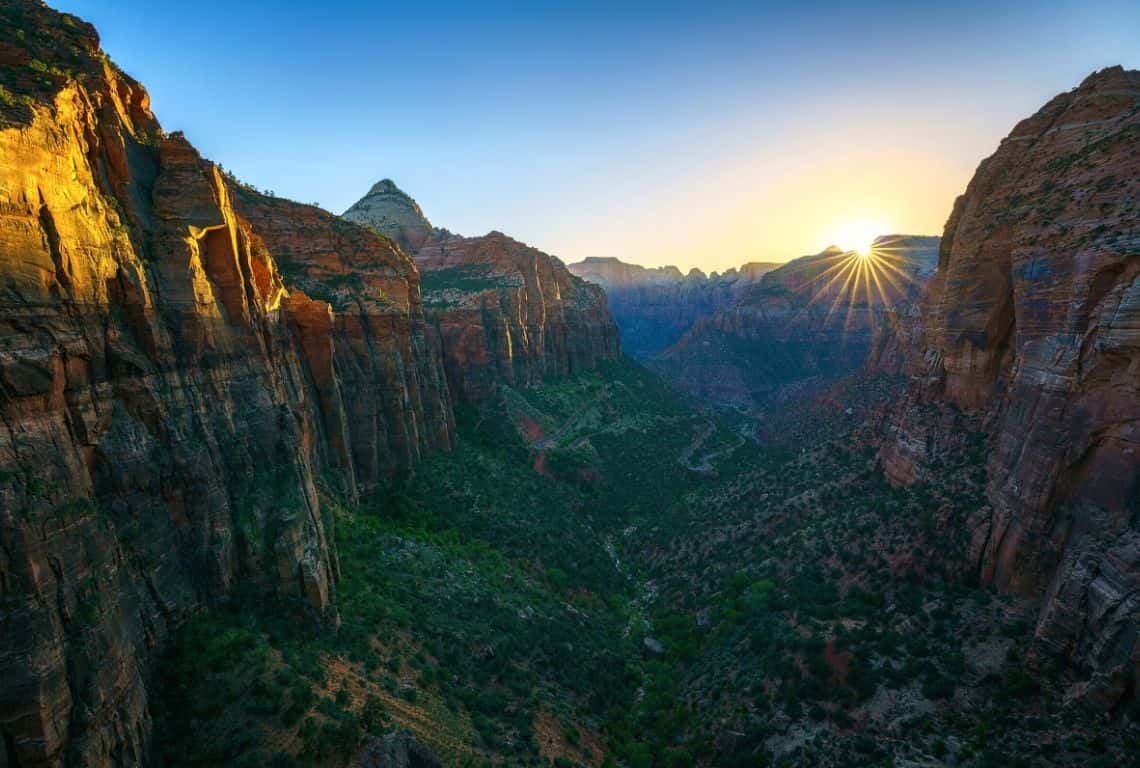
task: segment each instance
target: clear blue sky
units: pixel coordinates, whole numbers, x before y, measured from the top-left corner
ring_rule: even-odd
[[[897,231],[936,233],[977,164],[1020,119],[1097,68],[1117,63],[1140,68],[1140,1],[1073,2],[655,3],[449,3],[259,0],[156,2],[152,0],[49,0],[97,24],[108,54],[149,88],[155,111],[167,130],[182,130],[207,155],[261,188],[341,212],[381,177],[390,177],[418,200],[432,222],[468,235],[498,228],[571,261],[590,255],[718,269],[747,260],[781,260],[821,248],[833,234],[867,219]]]

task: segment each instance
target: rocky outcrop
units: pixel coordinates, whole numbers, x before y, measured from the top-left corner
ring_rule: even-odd
[[[442,346],[448,382],[454,397],[476,401],[493,395],[500,383],[524,387],[545,378],[564,376],[593,368],[599,360],[615,358],[621,353],[617,329],[606,306],[605,292],[571,274],[559,259],[495,231],[481,237],[465,237],[434,228],[424,239],[407,241],[421,274],[426,315]],[[406,234],[412,216],[430,227],[414,201],[386,180],[343,215],[395,238]]]
[[[367,194],[342,214],[343,218],[388,236],[401,246],[407,253],[414,253],[426,243],[436,232],[414,199],[398,188],[391,179],[383,179],[375,184]]]
[[[203,604],[225,600],[237,588],[320,621],[336,623],[330,598],[339,568],[322,519],[317,483],[339,484],[346,493],[360,492],[425,451],[450,446],[451,424],[441,365],[426,333],[415,266],[386,239],[306,206],[272,200],[238,188],[178,135],[165,136],[150,112],[146,92],[105,58],[91,26],[30,0],[0,3],[0,26],[21,34],[0,36],[0,302],[0,737],[0,766],[138,764],[148,755],[152,728],[147,686],[157,654],[180,619]]]
[[[1044,598],[1035,634],[1039,659],[1060,657],[1077,662],[1090,676],[1079,693],[1108,705],[1136,694],[1140,623],[1140,458],[1140,204],[1140,73],[1115,67],[1093,74],[1075,90],[1059,95],[1019,125],[981,165],[951,213],[942,242],[938,272],[910,329],[912,390],[890,421],[890,439],[881,454],[890,480],[903,483],[929,474],[927,464],[953,436],[954,422],[971,418],[986,426],[994,442],[988,462],[990,507],[972,520],[972,553],[980,579],[1000,590]]]
[[[685,275],[674,266],[650,268],[622,262],[615,258],[591,257],[567,266],[572,273],[605,289],[610,310],[619,328],[623,347],[626,353],[641,359],[651,358],[676,342],[695,322],[735,303],[747,287],[757,282],[763,275],[780,265],[752,262],[725,272],[708,275],[695,268]]]
[[[760,280],[746,287],[735,305],[698,320],[678,342],[658,356],[650,365],[665,377],[699,397],[743,407],[762,408],[779,401],[803,395],[807,389],[826,387],[864,364],[878,328],[891,321],[889,311],[916,297],[936,267],[938,237],[892,235],[879,238],[869,257],[832,247],[818,254],[802,257],[764,274]]]
[[[440,768],[441,762],[433,752],[407,732],[394,732],[381,737],[369,736],[354,763],[354,768]]]

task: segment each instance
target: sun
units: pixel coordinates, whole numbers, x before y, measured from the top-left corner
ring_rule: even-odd
[[[875,239],[886,233],[888,229],[881,221],[872,219],[856,219],[846,222],[832,235],[831,242],[840,247],[845,252],[853,252],[863,258],[871,256]]]
[[[876,221],[850,222],[832,241],[840,247],[821,253],[820,271],[798,289],[808,294],[807,308],[818,307],[825,311],[827,321],[837,314],[842,314],[844,334],[860,316],[874,328],[877,314],[873,309],[889,307],[900,297],[908,293],[915,282],[915,270],[906,245],[899,236],[885,236],[880,233],[889,230]]]

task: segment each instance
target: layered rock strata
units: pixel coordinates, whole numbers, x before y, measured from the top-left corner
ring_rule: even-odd
[[[938,272],[920,306],[897,326],[904,339],[894,347],[911,350],[904,364],[914,378],[909,395],[889,420],[890,438],[881,453],[889,479],[900,484],[933,475],[929,465],[955,436],[955,425],[968,418],[984,424],[994,440],[987,467],[989,507],[972,520],[971,556],[981,581],[1004,591],[1043,598],[1035,634],[1038,659],[1073,660],[1087,675],[1078,693],[1109,706],[1136,695],[1140,643],[1140,376],[1140,73],[1116,67],[1098,72],[1018,124],[993,155],[982,162],[964,194],[956,201],[942,240]],[[898,365],[899,355],[892,351],[887,365]]]
[[[422,276],[425,312],[441,343],[451,391],[456,398],[478,400],[492,396],[500,383],[523,387],[547,378],[569,375],[594,368],[598,361],[620,356],[620,341],[602,289],[573,275],[559,259],[496,231],[480,237],[464,237],[431,226],[413,200],[385,179],[343,216],[390,237],[404,238]],[[429,234],[409,238],[408,232]]]
[[[450,446],[453,430],[441,361],[426,332],[415,266],[388,240],[317,210],[242,190],[177,134],[166,136],[150,112],[146,92],[104,57],[92,27],[31,0],[6,0],[0,8],[0,353],[0,766],[138,764],[150,753],[151,723],[148,681],[169,634],[188,612],[241,592],[288,605],[316,620],[336,623],[330,596],[339,571],[316,489],[324,481],[350,494],[364,492],[426,451]]]

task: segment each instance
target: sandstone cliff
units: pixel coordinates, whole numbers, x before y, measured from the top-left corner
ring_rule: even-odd
[[[897,325],[911,351],[906,363],[914,378],[909,395],[889,420],[891,438],[881,454],[890,480],[904,483],[929,474],[928,467],[964,423],[980,424],[992,435],[988,492],[990,506],[972,519],[972,554],[979,578],[1001,590],[1044,597],[1035,633],[1039,658],[1076,661],[1088,679],[1073,691],[1108,705],[1135,695],[1140,649],[1140,457],[1140,192],[1140,73],[1115,67],[1096,73],[1019,124],[978,170],[947,221],[937,273],[919,309]]]
[[[873,255],[865,258],[833,247],[818,254],[802,257],[764,274],[760,280],[746,287],[735,304],[698,320],[678,342],[658,356],[651,366],[665,377],[698,396],[743,407],[760,407],[827,385],[860,367],[868,355],[876,329],[889,321],[888,311],[916,296],[936,265],[938,237],[892,235],[878,238]]]
[[[329,597],[339,571],[321,513],[316,485],[320,479],[354,495],[425,451],[450,446],[452,425],[442,368],[426,334],[415,266],[385,239],[312,208],[269,199],[238,188],[178,135],[165,136],[149,110],[146,92],[107,60],[90,25],[30,0],[6,0],[0,6],[0,413],[0,734],[0,766],[137,764],[149,753],[151,726],[147,681],[168,634],[187,612],[241,590],[290,605],[319,620],[335,621]]]
[[[707,275],[695,268],[685,275],[674,266],[650,268],[624,263],[615,258],[592,257],[567,266],[572,273],[605,289],[610,310],[620,330],[623,349],[626,353],[642,359],[651,358],[676,342],[698,320],[734,304],[748,287],[779,264],[751,262],[723,273]]]
[[[414,200],[387,180],[379,182],[366,197],[346,211],[343,217],[405,242],[421,272],[426,316],[442,346],[448,381],[455,398],[480,399],[493,395],[498,384],[529,385],[545,377],[562,376],[593,368],[599,359],[611,359],[621,354],[617,328],[611,317],[603,290],[573,275],[559,259],[495,231],[481,237],[463,237],[431,226]]]

